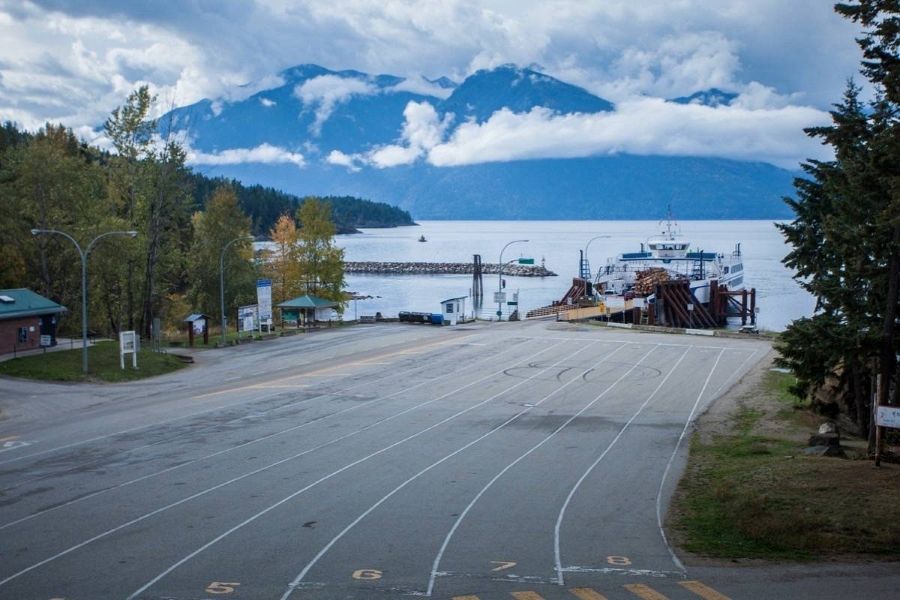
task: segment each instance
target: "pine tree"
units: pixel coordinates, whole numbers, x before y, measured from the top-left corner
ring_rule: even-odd
[[[897,59],[899,19],[898,3],[872,0],[853,5],[837,5],[837,11],[872,28],[859,42],[866,57],[862,70],[874,86],[878,97],[868,108],[859,100],[860,89],[850,82],[841,103],[834,107],[831,126],[808,129],[807,133],[834,148],[833,161],[810,161],[803,165],[806,176],[795,180],[798,199],[787,201],[797,215],[793,222],[779,227],[793,248],[783,262],[796,270],[798,281],[817,298],[817,315],[791,324],[779,345],[782,363],[793,368],[803,389],[820,383],[829,372],[842,368],[845,382],[853,401],[846,409],[863,431],[869,427],[871,412],[869,388],[873,373],[880,372],[886,384],[882,389],[884,402],[892,381],[896,399],[896,354],[900,347],[895,337],[898,303],[898,269],[900,265],[900,140],[898,129]]]

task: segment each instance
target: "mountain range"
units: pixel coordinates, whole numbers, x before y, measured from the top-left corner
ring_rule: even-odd
[[[534,69],[509,65],[478,71],[458,83],[445,77],[432,80],[329,70],[317,65],[301,65],[279,72],[276,85],[265,89],[251,88],[230,99],[208,99],[173,110],[159,120],[162,133],[179,132],[187,141],[199,171],[216,176],[234,177],[248,184],[262,184],[300,195],[350,195],[398,205],[418,219],[658,219],[670,204],[676,216],[683,219],[786,218],[791,214],[781,198],[793,194],[792,180],[798,174],[769,164],[715,158],[616,154],[597,156],[484,162],[460,166],[436,166],[415,155],[421,136],[450,136],[460,125],[485,122],[499,110],[525,114],[538,106],[559,115],[609,112],[615,108],[611,102]],[[669,100],[681,104],[729,105],[737,95],[716,88]],[[389,163],[361,159],[387,147],[414,155]],[[416,131],[410,130],[410,107],[424,110],[430,126]]]

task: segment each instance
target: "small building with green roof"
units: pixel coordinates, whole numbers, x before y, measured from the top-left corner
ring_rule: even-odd
[[[0,289],[0,354],[36,349],[42,346],[55,346],[58,322],[61,315],[68,311],[65,307],[28,289]]]
[[[307,294],[281,303],[276,306],[281,309],[282,322],[295,322],[298,327],[303,323],[309,323],[330,321],[336,318],[336,311],[340,303],[311,295]]]

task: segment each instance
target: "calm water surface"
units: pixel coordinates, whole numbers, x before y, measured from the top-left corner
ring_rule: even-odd
[[[521,312],[550,303],[563,295],[578,272],[579,251],[596,235],[610,235],[591,242],[588,257],[593,272],[618,253],[639,250],[640,244],[663,228],[657,221],[423,221],[420,226],[388,229],[365,229],[362,234],[337,236],[337,244],[345,249],[345,259],[351,261],[450,262],[471,262],[474,253],[481,254],[484,263],[498,263],[500,250],[509,241],[526,238],[530,242],[511,245],[504,254],[504,262],[521,256],[535,259],[536,264],[543,262],[558,277],[528,278],[505,276],[508,293],[518,290]],[[782,330],[792,319],[812,314],[815,300],[794,282],[789,271],[780,262],[789,249],[771,221],[683,221],[678,224],[682,235],[698,250],[730,253],[740,241],[744,257],[745,285],[757,288],[759,327],[771,330]],[[393,317],[400,311],[440,312],[440,300],[470,294],[471,275],[376,276],[347,274],[347,290],[380,298],[359,301],[356,309],[359,314],[381,313]],[[499,277],[484,275],[485,302],[484,316],[492,316],[497,306],[491,304]],[[354,308],[351,302],[346,315],[353,319]],[[418,242],[419,235],[425,235],[427,242]],[[471,301],[467,301],[467,313],[472,311]]]

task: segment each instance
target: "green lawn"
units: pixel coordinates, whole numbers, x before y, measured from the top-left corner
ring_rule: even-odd
[[[131,365],[131,355],[126,355],[125,370],[120,368],[118,344],[114,342],[101,342],[88,348],[89,364],[89,377],[85,377],[82,371],[82,349],[78,349],[45,353],[14,359],[0,363],[0,375],[52,381],[76,381],[95,380],[111,382],[131,381],[168,373],[187,366],[184,362],[171,354],[161,354],[142,349],[138,356],[138,370],[133,369]]]
[[[673,501],[670,522],[682,548],[697,555],[727,559],[807,560],[828,557],[877,556],[894,559],[900,557],[900,505],[896,500],[900,482],[900,465],[889,464],[877,470],[864,456],[864,441],[842,436],[852,459],[815,457],[802,454],[805,439],[824,418],[811,415],[804,403],[786,390],[793,381],[791,375],[768,371],[756,389],[738,400],[739,409],[733,416],[727,431],[704,435],[702,430],[692,438],[688,467]]]

